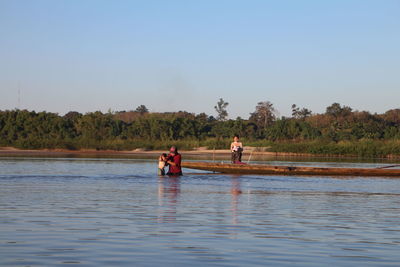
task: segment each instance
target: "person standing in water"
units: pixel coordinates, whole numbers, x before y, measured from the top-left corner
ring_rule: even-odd
[[[239,136],[237,135],[235,135],[231,144],[230,149],[232,154],[231,155],[231,159],[232,163],[241,163],[241,159],[243,150],[243,146],[241,142],[239,140]]]
[[[178,153],[178,148],[174,146],[173,145],[170,149],[170,154],[168,155],[167,162],[168,166],[169,164],[169,169],[167,175],[175,176],[182,175],[181,164],[181,154]]]
[[[159,157],[158,162],[159,160],[158,167],[158,175],[161,176],[165,175],[165,168],[167,164],[167,155],[168,154],[164,153]]]

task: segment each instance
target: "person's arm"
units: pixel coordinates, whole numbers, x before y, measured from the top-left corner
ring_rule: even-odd
[[[232,142],[230,147],[231,153],[233,151],[234,143]]]
[[[172,166],[176,166],[176,165],[173,160],[175,158],[173,156],[169,156],[167,159],[167,164],[171,165]]]
[[[177,166],[180,167],[181,163],[181,155],[179,154],[180,155],[175,155],[177,156],[173,157],[173,161],[169,161],[166,163],[168,163],[173,166]]]
[[[168,164],[172,166],[176,166],[176,164],[172,161],[167,161],[167,165]]]

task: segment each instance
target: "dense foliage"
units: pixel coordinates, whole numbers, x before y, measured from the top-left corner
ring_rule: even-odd
[[[186,112],[166,113],[150,113],[144,105],[136,111],[107,113],[95,112],[84,114],[76,112],[70,112],[63,116],[53,113],[22,110],[12,110],[0,111],[0,146],[10,146],[27,149],[52,148],[79,149],[87,148],[102,149],[128,150],[136,148],[144,148],[148,149],[165,148],[172,143],[178,144],[183,148],[188,149],[201,146],[206,146],[210,148],[218,148],[227,147],[230,139],[234,134],[239,134],[245,143],[256,146],[268,146],[270,151],[280,151],[325,154],[352,154],[364,156],[377,156],[387,154],[400,154],[400,109],[390,110],[383,114],[373,114],[363,111],[354,111],[350,108],[336,103],[328,107],[325,113],[312,115],[310,111],[306,109],[301,110],[293,105],[293,117],[287,118],[283,117],[278,119],[265,111],[269,104],[272,109],[272,104],[268,102],[260,102],[255,111],[247,120],[239,117],[234,120],[217,119],[204,113],[196,114]]]

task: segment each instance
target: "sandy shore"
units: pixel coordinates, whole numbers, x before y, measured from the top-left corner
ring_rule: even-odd
[[[148,151],[140,149],[119,151],[113,150],[105,150],[87,149],[77,150],[55,149],[24,150],[11,147],[0,147],[0,157],[56,157],[107,158],[157,158],[160,154],[169,152],[166,150],[154,150]],[[242,160],[246,161],[250,160],[263,160],[267,158],[292,158],[296,159],[309,158],[336,158],[340,159],[349,158],[357,158],[357,156],[343,155],[321,155],[302,153],[271,152],[265,151],[256,151],[256,147],[244,147],[244,151]],[[179,152],[188,159],[220,159],[229,160],[231,156],[231,153],[229,149],[212,150],[202,148],[194,150],[180,150]],[[400,156],[395,155],[391,155],[384,158],[389,159],[396,160],[400,159]]]
[[[73,157],[82,158],[117,158],[156,159],[160,154],[169,152],[166,150],[153,150],[149,151],[138,149],[126,151],[85,149],[79,150],[55,149],[26,150],[10,147],[0,147],[0,157],[46,157],[53,158]],[[287,159],[292,160],[317,159],[335,159],[339,160],[348,159],[360,159],[355,155],[324,155],[318,154],[296,153],[278,152],[258,151],[253,147],[245,147],[242,159],[245,162],[252,160],[267,160],[276,159],[283,160]],[[196,150],[182,150],[178,151],[187,159],[196,160],[202,159],[217,160],[230,160],[231,156],[231,152],[227,149],[219,150],[212,150],[201,148]],[[400,155],[388,155],[385,157],[376,158],[376,159],[387,160],[397,162],[400,160]]]
[[[155,150],[147,151],[138,149],[127,151],[103,150],[88,149],[78,150],[56,149],[25,150],[9,147],[0,147],[0,156],[53,156],[57,157],[68,156],[92,156],[99,157],[116,156],[120,157],[141,156],[148,157],[157,156],[162,153],[166,153],[168,151],[162,150]],[[231,153],[229,149],[219,150],[200,149],[196,150],[180,150],[180,153],[184,155],[196,156],[223,157],[230,157]],[[256,149],[252,147],[245,147],[244,152],[244,156],[249,157],[250,155],[255,156],[267,156],[265,157],[284,156],[290,157],[317,156],[310,154],[282,153],[259,151],[253,151]]]

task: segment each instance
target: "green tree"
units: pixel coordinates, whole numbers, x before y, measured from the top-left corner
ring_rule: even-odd
[[[343,117],[350,115],[352,111],[352,108],[345,106],[342,107],[339,103],[333,103],[333,104],[327,107],[326,109],[326,113],[327,115],[331,115],[336,118]]]
[[[276,119],[276,110],[273,106],[273,104],[269,101],[263,101],[257,103],[254,113],[250,113],[250,117],[249,120],[253,122],[257,125],[259,137],[263,137],[268,126],[271,126]]]
[[[230,103],[226,102],[221,98],[220,98],[216,106],[214,106],[215,109],[217,113],[217,120],[221,121],[225,121],[227,119],[228,113],[226,109],[229,104]]]
[[[306,108],[304,108],[300,109],[296,104],[293,104],[291,108],[292,108],[292,117],[296,119],[301,119],[303,120],[310,116],[312,113],[312,111]]]
[[[149,111],[145,105],[141,105],[137,107],[135,111],[136,112],[137,112],[143,115],[144,114],[149,113]]]

